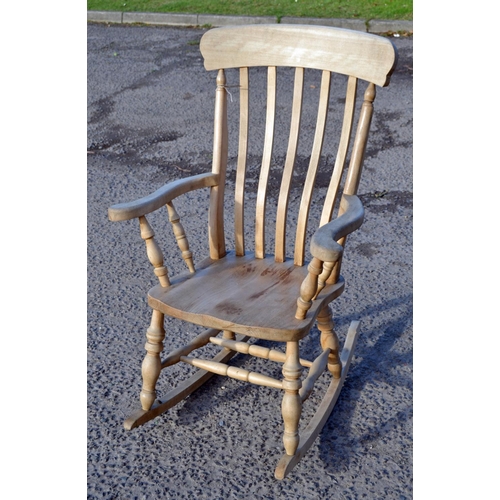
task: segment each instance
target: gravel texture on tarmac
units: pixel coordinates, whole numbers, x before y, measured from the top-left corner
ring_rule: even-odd
[[[143,197],[170,180],[211,170],[215,74],[204,70],[198,44],[204,29],[88,24],[88,499],[370,499],[412,499],[412,91],[413,42],[411,38],[392,38],[399,52],[399,62],[389,87],[378,89],[372,128],[359,195],[366,209],[364,226],[349,238],[342,269],[347,291],[331,305],[342,344],[351,320],[361,320],[360,336],[348,377],[334,410],[313,447],[284,481],[274,480],[274,468],[282,453],[281,395],[274,389],[252,386],[232,379],[213,377],[204,387],[163,415],[132,431],[123,430],[123,420],[139,406],[140,373],[150,312],[145,294],[156,282],[139,233],[137,220],[112,224],[106,217],[110,205]],[[208,190],[180,197],[176,205],[196,261],[207,254],[206,225],[208,209]],[[279,167],[285,155],[291,85],[278,75],[285,98],[278,101],[277,136],[270,179],[271,201],[279,178]],[[149,218],[164,252],[171,277],[185,269],[163,210]],[[172,320],[166,327],[165,349],[180,345],[199,330]],[[190,367],[177,365],[162,372],[158,386],[160,395],[190,373]],[[256,136],[249,152],[249,186],[256,186],[263,137]],[[235,365],[280,378],[279,366],[268,367],[264,360],[234,357]],[[300,197],[299,188],[307,166],[307,137],[299,150],[291,207]],[[304,109],[318,101],[319,76],[306,74]],[[301,345],[304,358],[318,353],[319,333],[315,327]],[[319,379],[319,388],[304,405],[304,424],[328,383],[326,374]],[[236,147],[232,141],[229,150],[228,191],[234,184]],[[335,157],[334,146],[326,140],[320,167],[329,168]],[[265,103],[257,94],[250,103],[255,120],[263,116]],[[332,110],[339,101],[334,92],[343,86],[341,78],[333,81]],[[328,174],[320,172],[317,179],[320,190],[328,184]],[[249,215],[255,200],[255,189],[248,196]],[[258,84],[266,75],[257,70],[253,80]],[[314,122],[302,124],[314,136]],[[239,112],[229,99],[229,115]],[[319,216],[315,205],[310,211],[313,220]],[[254,234],[248,222],[248,239]],[[235,75],[228,71],[229,85]],[[226,246],[234,244],[229,234]],[[232,216],[228,210],[228,229]]]

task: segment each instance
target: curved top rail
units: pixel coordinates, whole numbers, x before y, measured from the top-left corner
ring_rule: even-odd
[[[201,40],[200,47],[206,69],[210,70],[240,67],[265,66],[286,66],[319,69],[353,76],[380,86],[386,86],[395,67],[398,53],[390,40],[377,35],[339,28],[321,26],[272,24],[267,25],[230,26],[212,29],[205,33]]]

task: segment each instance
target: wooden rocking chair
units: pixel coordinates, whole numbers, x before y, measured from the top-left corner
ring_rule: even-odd
[[[329,304],[345,290],[340,268],[347,235],[362,225],[364,210],[357,194],[375,97],[375,85],[387,86],[396,62],[396,53],[391,41],[382,37],[338,28],[278,25],[217,28],[207,31],[202,38],[200,46],[206,70],[216,70],[213,171],[168,183],[150,195],[136,201],[115,205],[109,209],[109,220],[116,221],[138,218],[142,237],[159,283],[149,291],[148,301],[153,311],[151,324],[147,332],[146,353],[142,366],[143,387],[140,396],[142,408],[125,421],[126,430],[141,425],[171,408],[216,374],[283,390],[282,410],[285,453],[277,465],[275,477],[281,480],[296,465],[315,440],[333,409],[347,373],[358,334],[359,321],[352,321],[341,353]],[[245,239],[244,215],[249,127],[249,67],[267,67],[267,102],[263,151],[256,201],[254,251],[249,253]],[[332,72],[347,75],[344,116],[339,136],[337,154],[319,225],[310,242],[311,262],[305,267],[306,229],[325,130]],[[288,205],[300,130],[304,71],[318,70],[322,77],[314,138],[297,220],[293,260],[285,255]],[[295,67],[293,95],[288,148],[283,167],[275,221],[275,246],[273,255],[266,253],[266,195],[271,165],[276,107],[277,67]],[[232,87],[225,81],[228,68],[239,68],[239,91],[240,101],[239,140],[234,203],[234,251],[227,251],[224,230],[224,204],[228,150],[227,99]],[[186,235],[173,203],[174,199],[188,192],[204,188],[210,188],[208,240],[209,256],[195,267]],[[186,274],[170,278],[146,215],[165,205],[181,252],[189,270]],[[164,315],[202,326],[207,330],[163,358]],[[192,377],[180,384],[159,401],[155,389],[161,370],[180,362],[199,368]],[[283,364],[281,380],[226,364],[238,352]],[[309,397],[316,381],[327,369],[331,374],[331,383],[307,428],[299,435],[299,422],[304,401]],[[309,333],[316,321],[321,334],[321,354],[313,361],[301,359],[298,342]],[[192,352],[209,343],[219,345],[223,349],[211,360],[191,356]],[[368,82],[355,127],[357,80]],[[285,343],[285,352],[246,342],[251,338]],[[351,145],[351,131],[355,128],[357,132]],[[344,167],[350,152],[350,160],[346,173]],[[307,377],[301,377],[304,368],[308,369]]]

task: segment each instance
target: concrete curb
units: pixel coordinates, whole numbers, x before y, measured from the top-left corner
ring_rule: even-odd
[[[94,11],[87,11],[87,21],[124,24],[144,24],[178,26],[210,26],[214,27],[232,25],[261,24],[273,24],[278,23],[277,18],[272,16],[259,17],[255,16],[229,16],[201,14],[158,13],[138,12]],[[346,19],[281,17],[280,24],[301,24],[318,25],[338,27],[371,33],[404,32],[413,33],[413,21],[394,20],[376,20]]]

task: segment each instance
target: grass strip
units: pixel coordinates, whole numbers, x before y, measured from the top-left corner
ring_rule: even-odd
[[[264,16],[273,16],[279,19],[286,16],[323,18],[360,19],[413,20],[413,0],[249,0],[87,0],[87,10],[131,12],[158,12],[229,15]]]

